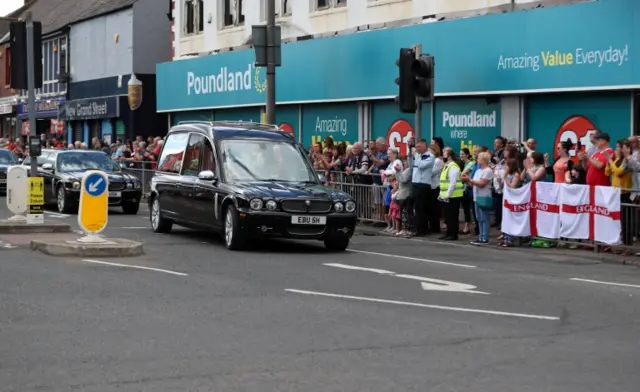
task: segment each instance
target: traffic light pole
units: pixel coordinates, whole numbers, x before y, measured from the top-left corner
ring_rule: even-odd
[[[34,26],[32,17],[32,13],[29,11],[25,14],[26,28],[27,66],[28,108],[29,134],[29,151],[32,151],[31,144],[36,137],[37,137],[36,128],[35,88],[35,60],[34,33]],[[30,158],[30,177],[39,177],[38,172],[37,159]]]
[[[275,0],[267,0],[266,4],[267,20],[267,59],[268,57],[267,69],[266,108],[267,124],[275,124],[276,96],[276,89],[275,76],[276,72],[275,55],[275,25],[276,27],[275,18]]]
[[[422,126],[422,104],[419,97],[416,96],[416,101],[417,101],[414,121],[414,125],[415,141],[420,140],[421,136]],[[419,44],[414,45],[415,57],[417,60],[422,54],[422,46],[423,45]]]

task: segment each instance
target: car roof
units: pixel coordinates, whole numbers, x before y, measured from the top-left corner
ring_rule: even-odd
[[[188,121],[179,123],[170,130],[168,134],[184,131],[197,132],[206,135],[214,135],[216,139],[226,139],[235,138],[248,139],[252,138],[261,139],[268,139],[276,141],[296,142],[292,135],[286,132],[281,130],[275,125],[263,124],[250,122],[218,121]]]

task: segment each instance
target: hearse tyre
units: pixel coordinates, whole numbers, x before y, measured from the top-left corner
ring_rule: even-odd
[[[139,209],[139,202],[137,203],[125,203],[122,205],[122,209],[125,214],[131,215],[135,215],[138,213]]]
[[[60,183],[57,188],[56,194],[57,196],[56,200],[57,208],[58,212],[62,214],[67,214],[72,213],[72,208],[71,208],[69,199],[66,195],[66,190],[65,192],[64,184]]]
[[[344,235],[332,234],[325,238],[324,241],[325,246],[328,250],[335,251],[345,251],[349,245],[350,239],[348,235]]]
[[[155,233],[170,233],[173,225],[173,222],[163,217],[160,206],[160,200],[159,196],[154,196],[151,203],[150,214],[150,218],[152,229]]]
[[[246,246],[246,239],[243,234],[240,225],[237,208],[231,202],[225,210],[224,231],[223,236],[226,248],[230,250],[243,250]]]

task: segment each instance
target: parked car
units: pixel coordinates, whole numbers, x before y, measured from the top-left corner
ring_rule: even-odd
[[[0,193],[6,193],[7,179],[7,171],[9,167],[14,165],[18,165],[19,163],[14,154],[10,151],[6,149],[0,149]]]
[[[44,196],[45,204],[55,204],[59,213],[75,213],[78,209],[82,176],[89,170],[99,170],[105,172],[109,179],[108,200],[109,206],[120,206],[125,214],[137,214],[141,200],[142,194],[140,181],[134,176],[124,173],[117,162],[111,160],[109,156],[100,151],[82,150],[42,150],[41,156],[37,157],[38,173],[44,177]],[[22,163],[29,168],[31,163],[31,157],[26,157]]]
[[[304,151],[292,136],[274,126],[242,122],[183,122],[170,129],[158,161],[158,167],[152,180],[149,198],[150,218],[153,232],[169,233],[174,223],[181,226],[220,232],[228,249],[241,250],[253,237],[272,237],[321,240],[330,250],[346,250],[356,225],[356,204],[348,194],[322,186],[307,159]]]

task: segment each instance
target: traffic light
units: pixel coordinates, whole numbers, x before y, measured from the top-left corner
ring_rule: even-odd
[[[405,113],[415,113],[417,108],[416,100],[415,81],[414,75],[412,69],[415,58],[415,50],[412,48],[401,48],[399,57],[395,64],[399,67],[399,77],[395,79],[395,83],[399,86],[399,92],[395,99],[398,103],[400,112]]]
[[[434,95],[434,83],[435,61],[433,56],[424,53],[412,62],[412,73],[415,78],[415,82],[414,86],[415,94],[420,100],[428,102],[433,101]]]
[[[28,88],[27,70],[28,68],[26,22],[21,21],[10,22],[10,50],[11,56],[10,60],[11,68],[11,88],[25,90]],[[33,22],[34,59],[35,89],[41,88],[43,84],[42,43],[42,26],[41,22]]]

